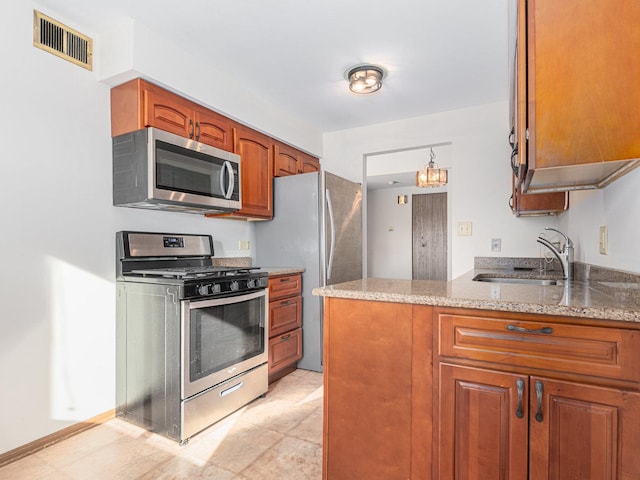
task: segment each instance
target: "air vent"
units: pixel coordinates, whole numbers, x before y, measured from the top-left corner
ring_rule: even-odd
[[[92,39],[43,14],[34,9],[34,46],[37,47],[89,70],[92,70]]]

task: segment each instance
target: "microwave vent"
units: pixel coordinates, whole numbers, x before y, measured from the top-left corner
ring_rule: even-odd
[[[93,42],[91,38],[66,26],[58,21],[47,16],[34,9],[34,23],[33,27],[34,31],[33,41],[35,47],[39,48],[91,71],[92,69],[92,50]]]

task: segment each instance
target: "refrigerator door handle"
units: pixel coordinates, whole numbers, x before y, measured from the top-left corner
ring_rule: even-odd
[[[331,274],[333,262],[334,253],[335,249],[335,226],[333,209],[329,189],[326,189],[326,200],[328,213],[329,217],[330,235],[331,243],[329,252],[329,256],[326,274],[327,283],[330,278],[331,278]]]

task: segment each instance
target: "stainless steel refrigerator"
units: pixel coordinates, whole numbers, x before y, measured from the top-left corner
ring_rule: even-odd
[[[303,267],[302,282],[303,310],[302,314],[303,344],[303,357],[298,363],[299,368],[322,372],[322,354],[323,310],[322,299],[311,294],[313,288],[362,278],[362,194],[361,185],[327,172],[320,172],[274,178],[274,220],[255,224],[255,253],[257,266],[292,267]]]

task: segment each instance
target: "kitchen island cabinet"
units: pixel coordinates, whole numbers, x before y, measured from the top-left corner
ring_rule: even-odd
[[[439,478],[461,478],[470,479],[503,478],[540,480],[547,479],[633,479],[640,471],[640,460],[635,453],[640,446],[640,430],[628,427],[640,423],[640,396],[638,392],[640,331],[565,323],[570,319],[455,309],[436,309],[434,320],[437,332],[439,379],[437,410],[439,421],[436,449]]]
[[[566,480],[637,479],[640,471],[640,428],[640,299],[628,291],[637,283],[576,282],[555,286],[488,284],[472,281],[476,271],[449,282],[365,279],[314,289],[314,294],[325,296],[325,377],[323,475],[328,480],[359,478],[463,479]]]

